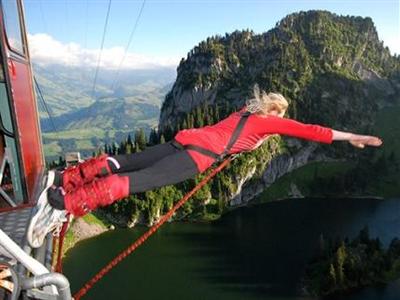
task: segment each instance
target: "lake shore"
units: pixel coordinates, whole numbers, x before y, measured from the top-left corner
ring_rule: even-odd
[[[113,222],[115,218],[111,219],[105,214],[101,214],[102,217],[101,220],[93,215],[89,215],[90,217],[77,218],[73,220],[68,231],[63,250],[63,257],[67,251],[72,248],[79,242],[96,236],[114,228],[114,226],[121,227],[126,227],[119,223],[117,224]],[[348,196],[344,197],[338,197],[344,199],[362,199],[385,200],[385,197],[375,196]],[[235,206],[229,207],[226,213],[232,212],[236,209],[243,207],[249,207],[267,203],[265,202],[256,202]],[[277,199],[270,202],[298,199],[304,199],[304,197],[297,198],[299,197],[287,198]],[[334,197],[307,197],[307,199],[331,199]],[[187,220],[187,222],[191,222],[200,223],[213,221],[215,220],[201,221],[191,220]],[[105,217],[107,220],[107,224],[103,220]],[[182,220],[175,220],[178,222],[182,222]],[[109,225],[108,222],[113,223],[113,225]],[[137,223],[140,225],[148,225]]]
[[[113,228],[113,225],[109,226],[93,215],[89,213],[89,215],[80,218],[76,218],[71,221],[70,226],[68,230],[65,238],[62,256],[64,257],[68,250],[72,249],[75,245],[81,241],[97,236]]]

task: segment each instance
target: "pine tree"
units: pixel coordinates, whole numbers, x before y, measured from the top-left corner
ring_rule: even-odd
[[[157,132],[155,128],[152,128],[150,134],[149,139],[149,143],[150,145],[154,145],[158,144],[159,140],[158,141],[158,136]]]
[[[164,130],[162,134],[164,136],[164,140],[166,141],[170,141],[172,139],[174,134],[171,125],[167,125]]]
[[[117,151],[117,147],[116,143],[113,143],[112,146],[112,155],[117,155],[118,153],[117,154],[118,149]]]
[[[161,134],[160,139],[160,144],[164,144],[166,141],[163,134]]]
[[[131,144],[127,142],[125,148],[125,154],[129,154],[133,153],[133,148],[132,144]]]
[[[191,113],[189,113],[188,116],[188,128],[194,128],[195,123],[193,114]]]
[[[144,131],[143,128],[141,128],[135,132],[135,148],[137,143],[138,147],[140,150],[144,150],[146,147],[146,136]]]
[[[194,127],[199,128],[203,127],[204,125],[204,116],[200,106],[198,106],[195,111],[194,118],[195,122]]]
[[[336,253],[336,260],[337,270],[336,268],[337,274],[337,278],[340,284],[343,285],[344,283],[345,276],[344,273],[344,268],[343,268],[345,261],[347,257],[347,253],[345,244],[342,242],[341,246],[338,249]]]
[[[213,118],[213,122],[218,122],[220,119],[220,109],[218,105],[216,105],[215,108]]]
[[[126,147],[124,143],[125,142],[120,142],[119,151],[120,153],[118,154],[125,154]]]
[[[330,264],[328,280],[329,289],[331,289],[335,288],[337,283],[336,274],[335,268],[333,264],[332,263]]]
[[[132,139],[130,134],[128,134],[127,143],[128,144],[133,145]]]
[[[140,143],[135,143],[134,153],[135,152],[136,153],[141,152],[142,149],[141,148],[139,144]]]

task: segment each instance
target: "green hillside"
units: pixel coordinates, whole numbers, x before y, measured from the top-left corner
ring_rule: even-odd
[[[170,140],[179,129],[198,127],[213,124],[244,105],[244,101],[250,96],[255,82],[264,90],[281,92],[290,102],[288,116],[307,123],[315,123],[346,131],[381,135],[386,142],[380,151],[370,148],[362,150],[357,149],[346,143],[338,142],[328,145],[316,144],[310,155],[309,163],[288,173],[278,166],[284,165],[305,149],[311,149],[309,142],[292,140],[285,137],[271,138],[259,149],[241,156],[191,200],[175,217],[208,220],[219,216],[230,208],[232,199],[239,205],[247,204],[261,187],[272,185],[264,192],[263,201],[275,200],[300,193],[307,196],[388,196],[399,195],[396,165],[398,161],[396,135],[398,128],[394,125],[400,104],[400,58],[392,55],[379,39],[372,19],[350,16],[339,16],[326,11],[310,11],[291,14],[280,21],[274,28],[263,34],[256,34],[248,30],[208,38],[194,47],[180,63],[176,80],[171,90],[166,96],[161,109],[158,139]],[[199,177],[185,183],[130,197],[129,201],[115,204],[107,210],[131,221],[141,220],[150,224],[176,200],[203,177]],[[268,168],[278,158],[282,160],[270,172]]]
[[[133,70],[121,71],[118,82],[114,83],[115,71],[109,70],[100,70],[98,82],[94,94],[92,95],[94,70],[89,69],[60,66],[44,66],[34,65],[35,76],[39,84],[43,95],[52,115],[51,121],[40,98],[38,97],[45,154],[49,162],[70,151],[81,151],[84,156],[88,156],[102,148],[104,144],[125,139],[129,133],[134,133],[137,129],[142,128],[147,132],[157,126],[161,104],[175,76],[175,71],[171,69],[147,70]]]

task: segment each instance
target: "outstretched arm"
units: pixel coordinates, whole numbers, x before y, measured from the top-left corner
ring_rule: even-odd
[[[281,134],[304,139],[325,143],[332,143],[332,141],[347,141],[354,146],[359,148],[363,148],[366,146],[373,146],[377,147],[382,144],[382,140],[378,137],[354,134],[354,133],[340,131],[318,125],[310,124],[305,124],[291,119],[274,116],[270,116],[263,119],[263,127],[268,132],[272,134]]]
[[[344,132],[336,130],[332,130],[333,135],[332,136],[332,140],[345,141],[347,141],[354,146],[359,148],[363,148],[366,146],[373,146],[377,147],[382,145],[383,141],[379,138],[374,136],[362,135],[352,133],[348,132]]]

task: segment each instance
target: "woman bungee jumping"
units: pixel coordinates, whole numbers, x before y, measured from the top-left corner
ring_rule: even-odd
[[[270,135],[279,134],[329,144],[333,141],[347,141],[354,146],[360,148],[367,146],[379,147],[383,141],[377,137],[340,131],[318,125],[306,124],[284,117],[289,102],[280,94],[261,91],[256,84],[254,90],[254,97],[246,101],[246,105],[242,110],[233,113],[226,118],[214,125],[193,129],[180,130],[172,141],[147,148],[143,151],[138,153],[112,156],[103,155],[99,157],[89,159],[75,166],[69,167],[62,171],[49,171],[45,188],[39,198],[36,212],[28,229],[28,240],[32,247],[40,247],[47,233],[59,227],[65,220],[68,213],[77,216],[82,216],[98,207],[109,205],[132,194],[150,190],[167,185],[178,183],[205,171],[214,163],[230,155],[253,150],[259,147]]]

